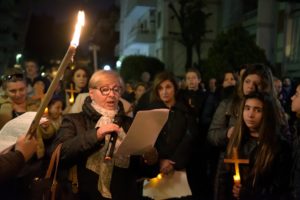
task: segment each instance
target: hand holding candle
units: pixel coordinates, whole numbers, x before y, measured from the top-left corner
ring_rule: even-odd
[[[228,159],[224,159],[224,163],[229,163],[234,164],[235,170],[235,175],[233,176],[234,182],[235,185],[239,186],[241,182],[239,168],[239,164],[249,164],[249,160],[247,159],[239,159],[238,156],[237,148],[233,148],[233,153],[232,158]]]

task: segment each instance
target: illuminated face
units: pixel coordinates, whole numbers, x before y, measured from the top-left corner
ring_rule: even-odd
[[[259,100],[254,98],[252,99],[248,99],[246,100],[243,112],[243,118],[246,125],[250,130],[257,130],[261,124],[262,120],[263,110],[263,103]]]
[[[74,73],[73,77],[73,81],[75,85],[76,89],[80,89],[80,90],[86,87],[88,79],[87,75],[85,71],[81,69],[79,69]]]
[[[225,73],[224,77],[223,86],[225,88],[229,86],[233,86],[236,85],[236,81],[233,74],[231,73]]]
[[[8,82],[6,88],[5,92],[8,97],[10,98],[13,103],[17,104],[21,104],[25,102],[26,101],[27,93],[27,87],[25,82],[23,81],[17,81],[15,82]]]
[[[118,104],[121,94],[121,86],[118,79],[114,77],[101,77],[101,84],[95,88],[90,88],[89,91],[90,96],[93,101],[98,105],[108,110],[115,110],[118,108]]]
[[[175,101],[175,88],[173,84],[170,80],[165,80],[159,85],[158,89],[158,93],[160,98],[165,104],[170,105],[174,105]]]
[[[291,105],[291,109],[292,111],[298,113],[299,115],[300,111],[300,85],[298,85],[296,89],[296,90],[295,94],[291,97],[292,102]]]
[[[195,72],[188,72],[186,75],[186,85],[189,91],[190,90],[198,90],[200,82],[201,82],[201,80],[197,75]]]
[[[256,87],[260,88],[259,87],[261,82],[261,77],[255,74],[252,74],[248,75],[245,79],[243,83],[243,91],[244,95],[246,95],[250,94],[250,93],[255,91]]]
[[[49,115],[50,115],[52,119],[57,119],[62,115],[63,107],[63,103],[60,101],[56,101],[56,102],[52,104],[49,108]]]

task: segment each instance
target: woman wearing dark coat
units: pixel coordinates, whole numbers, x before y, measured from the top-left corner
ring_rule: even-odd
[[[156,76],[154,80],[152,92],[150,96],[150,109],[160,108],[164,108],[169,109],[169,114],[168,119],[165,125],[159,135],[155,145],[159,154],[160,164],[160,172],[163,174],[168,174],[175,170],[182,170],[186,169],[187,165],[191,161],[192,145],[202,145],[200,144],[195,144],[195,137],[198,132],[197,125],[195,117],[188,112],[188,108],[182,103],[176,99],[176,95],[178,90],[177,84],[173,74],[166,72],[162,72]],[[189,179],[189,171],[187,171],[187,176]]]
[[[80,199],[88,200],[93,199],[105,199],[122,200],[126,199],[135,200],[139,199],[139,192],[136,182],[142,175],[143,170],[152,169],[152,166],[148,165],[154,163],[148,160],[147,166],[141,156],[121,156],[113,155],[111,160],[105,160],[105,154],[110,136],[112,132],[118,133],[116,147],[124,138],[132,120],[126,116],[123,110],[122,105],[119,101],[123,87],[122,82],[117,72],[100,70],[94,73],[91,78],[89,84],[89,95],[84,103],[82,112],[73,114],[68,114],[64,118],[55,141],[55,146],[62,142],[60,162],[61,168],[68,169],[74,165],[77,165],[78,186]],[[114,119],[118,119],[118,124],[112,122]]]

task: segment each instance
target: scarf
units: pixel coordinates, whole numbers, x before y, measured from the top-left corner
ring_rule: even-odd
[[[129,168],[129,157],[119,156],[114,155],[112,159],[108,161],[104,159],[106,150],[109,142],[110,135],[109,134],[105,136],[105,145],[100,149],[94,153],[87,159],[86,168],[98,174],[99,175],[98,184],[98,190],[104,198],[112,198],[110,190],[110,185],[113,171],[113,167],[115,166],[123,168]],[[98,113],[102,115],[96,124],[94,128],[98,128],[104,125],[112,123],[114,118],[118,111],[119,110],[108,110],[98,105],[93,101],[92,101],[91,105]],[[122,127],[119,133],[116,144],[114,154],[122,142],[126,135]]]

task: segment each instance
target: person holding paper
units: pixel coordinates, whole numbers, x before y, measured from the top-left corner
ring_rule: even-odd
[[[27,83],[25,77],[21,69],[16,68],[8,68],[2,78],[2,87],[5,93],[6,94],[0,97],[0,130],[4,126],[6,122],[28,111],[35,111],[39,108],[40,101],[33,100],[27,96]]]
[[[0,156],[0,187],[2,184],[6,184],[6,181],[16,177],[17,175],[22,169],[25,165],[25,164],[33,155],[36,151],[37,147],[37,142],[35,138],[30,139],[25,137],[25,135],[21,135],[18,139],[15,146],[15,151],[9,151],[8,153],[2,154]]]
[[[245,96],[242,102],[236,125],[228,144],[227,149],[227,156],[232,157],[234,148],[238,149],[238,153],[241,158],[248,158],[250,164],[240,165],[240,171],[241,177],[240,181],[234,184],[232,191],[235,198],[242,200],[248,200],[253,199],[258,200],[262,199],[266,200],[283,199],[290,199],[291,189],[289,186],[290,180],[292,160],[292,149],[290,144],[287,139],[284,138],[280,128],[280,119],[281,121],[280,111],[278,108],[276,100],[270,94],[257,92],[253,92]]]
[[[89,82],[89,95],[85,100],[80,113],[68,114],[64,116],[62,123],[54,142],[53,149],[62,142],[62,147],[60,161],[60,167],[67,170],[74,165],[77,165],[77,172],[80,198],[85,200],[96,199],[102,200],[106,199],[121,200],[127,199],[134,200],[139,200],[139,190],[136,182],[137,178],[144,175],[145,170],[156,170],[158,165],[154,165],[156,160],[154,155],[153,160],[147,159],[145,163],[142,156],[118,156],[113,154],[110,160],[106,160],[107,147],[110,143],[111,135],[115,133],[117,138],[115,147],[116,149],[126,136],[126,133],[132,121],[131,117],[126,116],[121,102],[119,101],[124,88],[123,83],[120,77],[116,72],[100,70],[95,72],[92,76]],[[113,123],[117,119],[118,123]]]
[[[175,79],[174,75],[168,72],[162,72],[155,77],[153,84],[153,88],[152,92],[150,96],[150,108],[166,108],[170,110],[168,119],[165,125],[159,135],[155,145],[158,151],[160,160],[160,172],[164,175],[170,174],[174,170],[184,170],[191,158],[191,152],[194,138],[197,133],[197,126],[195,118],[189,114],[186,106],[181,102],[176,100],[176,96],[178,89],[177,83]]]

